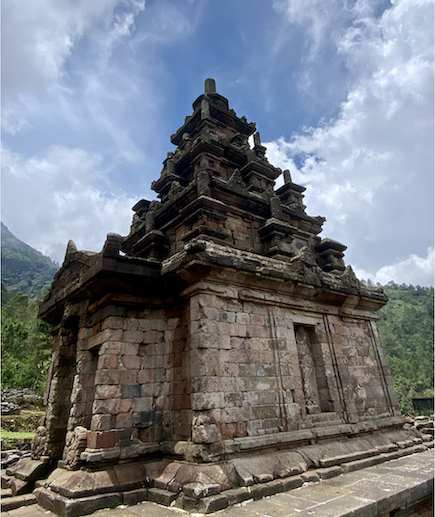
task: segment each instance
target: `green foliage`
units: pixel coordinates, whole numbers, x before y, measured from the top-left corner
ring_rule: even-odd
[[[2,434],[2,439],[7,439],[5,440],[12,439],[33,439],[36,433],[34,432],[20,432],[2,431],[1,436]]]
[[[18,292],[26,294],[32,299],[36,299],[40,290],[51,284],[53,277],[59,268],[50,258],[46,257],[36,250],[19,240],[1,223],[1,243],[2,263],[1,267],[2,283],[2,305],[8,302],[11,297]]]
[[[390,300],[379,312],[380,319],[378,325],[381,337],[388,359],[402,413],[413,413],[411,398],[419,397],[433,397],[434,393],[434,289],[430,287],[422,287],[403,284],[399,285],[392,282],[383,287]]]
[[[2,332],[1,341],[2,389],[11,388],[33,388],[40,392],[43,390],[51,356],[49,325],[37,317],[39,301],[29,302],[28,296],[19,292],[2,307],[1,326]]]

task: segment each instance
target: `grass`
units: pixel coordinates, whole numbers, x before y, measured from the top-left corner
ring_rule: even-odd
[[[1,438],[4,440],[16,440],[33,439],[36,433],[34,432],[21,432],[3,431],[2,429],[1,434]]]

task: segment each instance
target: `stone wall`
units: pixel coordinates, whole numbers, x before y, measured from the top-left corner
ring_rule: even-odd
[[[164,447],[179,456],[190,457],[192,451],[176,445],[182,442],[208,443],[361,421],[398,414],[391,378],[371,313],[349,309],[345,316],[342,309],[294,297],[286,293],[277,294],[241,285],[230,285],[204,280],[190,286],[169,309],[159,301],[122,298],[124,305],[103,302],[93,305],[84,302],[70,306],[68,312],[73,314],[54,336],[54,363],[47,417],[51,455],[60,458],[69,434],[79,425],[89,430],[83,458],[89,461],[130,457]],[[204,426],[206,436],[198,437],[198,425]]]
[[[314,305],[301,307],[300,302],[289,297],[275,297],[251,290],[247,300],[243,300],[243,289],[221,288],[220,294],[211,294],[213,288],[209,286],[191,299],[191,312],[190,341],[192,357],[192,410],[197,411],[208,411],[208,415],[218,422],[223,439],[272,433],[340,422],[355,422],[376,416],[397,414],[391,377],[382,373],[387,362],[376,338],[375,327],[367,315],[361,314],[359,319],[324,313],[324,307]],[[310,343],[304,343],[298,334],[312,339]]]

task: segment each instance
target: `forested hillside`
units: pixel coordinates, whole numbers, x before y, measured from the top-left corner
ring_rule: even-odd
[[[44,387],[47,373],[51,358],[51,337],[49,333],[49,325],[37,317],[40,300],[30,301],[28,296],[21,293],[18,293],[2,307],[1,318],[1,358],[2,376],[1,381],[2,389],[9,388],[34,388],[41,393]]]
[[[53,277],[59,268],[50,258],[43,255],[39,252],[18,239],[13,235],[3,223],[1,223],[1,246],[2,262],[1,266],[2,286],[2,301],[3,305],[14,293],[20,292],[28,295],[31,299],[35,299],[43,288],[51,284]]]
[[[387,355],[402,413],[413,412],[411,398],[416,397],[432,397],[434,393],[434,288],[406,285],[398,285],[391,282],[384,289],[389,298],[389,303],[379,311],[380,320],[378,324],[380,335]]]

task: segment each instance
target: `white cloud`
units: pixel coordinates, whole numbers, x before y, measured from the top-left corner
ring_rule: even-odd
[[[417,285],[433,285],[434,279],[434,264],[435,256],[433,247],[429,247],[427,251],[427,256],[423,257],[413,254],[405,259],[383,267],[374,273],[369,273],[363,270],[355,269],[356,276],[361,279],[368,280],[385,285],[391,281],[401,284],[402,283]]]
[[[329,0],[326,2],[323,0],[274,0],[273,5],[276,10],[284,14],[290,24],[294,24],[302,26],[311,38],[311,49],[307,57],[311,60],[320,49],[326,38],[330,38],[334,33],[344,22],[350,15],[351,8],[347,6],[347,2],[342,0]]]
[[[3,130],[12,135],[33,126],[29,120],[38,110],[41,105],[46,109],[48,104],[55,98],[76,104],[70,97],[72,89],[68,86],[71,82],[71,75],[77,77],[73,64],[70,70],[66,65],[74,56],[74,52],[82,41],[86,46],[85,61],[90,67],[82,71],[91,82],[108,68],[108,62],[114,50],[126,37],[130,36],[136,17],[145,7],[145,0],[43,0],[36,2],[29,0],[11,0],[2,5],[2,81],[3,107]],[[102,84],[108,85],[107,78],[98,77]]]
[[[353,18],[341,32],[337,31],[336,47],[353,77],[346,100],[342,104],[337,118],[294,135],[288,141],[283,138],[267,144],[269,160],[282,168],[290,168],[294,181],[307,186],[306,201],[309,213],[327,216],[324,234],[348,244],[347,258],[357,267],[381,275],[390,271],[404,272],[395,258],[408,252],[411,258],[399,262],[417,270],[420,266],[416,258],[432,243],[433,193],[433,2],[429,0],[399,0],[379,18],[372,17],[370,3],[360,0],[352,11]],[[307,12],[300,17],[312,33],[317,24],[310,17],[310,8],[315,9],[315,0],[305,7]],[[287,0],[286,6],[301,9],[301,4],[295,0]],[[321,37],[325,37],[323,29],[317,27],[314,43]],[[333,1],[332,10],[342,3]]]
[[[101,157],[78,148],[70,149],[63,146],[52,146],[41,155],[28,158],[4,148],[2,152],[3,170],[2,179],[3,189],[7,194],[3,196],[2,211],[7,214],[14,214],[20,209],[25,217],[2,218],[9,230],[22,240],[58,262],[62,263],[68,239],[73,239],[79,249],[100,251],[108,232],[116,232],[124,235],[128,234],[132,216],[131,207],[137,202],[137,198],[121,192],[112,193],[106,176],[107,172],[101,168]]]
[[[94,0],[90,2],[86,0],[41,0],[37,2],[30,0],[10,0],[2,5],[3,36],[2,85],[7,93],[30,91],[46,86],[51,80],[61,75],[64,62],[69,55],[75,42],[82,36],[84,31],[91,23],[100,18],[110,15],[116,4],[116,0]]]

